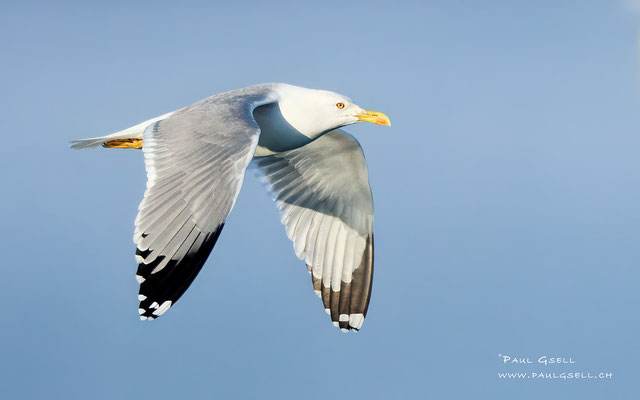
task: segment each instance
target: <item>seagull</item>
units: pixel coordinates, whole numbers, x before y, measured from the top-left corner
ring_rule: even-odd
[[[297,257],[305,262],[315,291],[335,326],[344,331],[360,330],[367,312],[372,286],[374,255],[373,224],[373,203],[364,154],[357,140],[338,128],[361,121],[390,126],[390,119],[383,113],[364,110],[347,97],[330,91],[309,89],[282,83],[269,83],[255,85],[214,95],[193,104],[107,136],[71,141],[71,148],[78,149],[97,147],[142,149],[147,173],[147,187],[136,218],[133,240],[137,247],[135,257],[138,266],[136,278],[140,285],[138,298],[140,320],[152,320],[162,315],[183,295],[203,266],[214,246],[240,191],[247,167],[253,168],[274,198]]]

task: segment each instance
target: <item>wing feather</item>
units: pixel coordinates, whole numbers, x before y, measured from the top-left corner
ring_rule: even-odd
[[[281,212],[281,220],[293,244],[296,255],[305,262],[310,273],[314,291],[321,299],[334,324],[344,330],[360,329],[367,311],[370,298],[373,269],[373,206],[366,165],[362,151],[356,140],[341,131],[335,130],[300,148],[256,159],[255,162],[274,197]]]
[[[140,302],[139,311],[141,319],[154,319],[166,312],[183,294],[196,277],[217,241],[225,221],[235,202],[244,178],[245,169],[253,156],[258,142],[259,128],[252,115],[253,108],[273,101],[270,91],[247,89],[217,95],[175,112],[169,117],[146,128],[143,135],[143,148],[148,179],[146,192],[139,208],[134,236],[138,264],[137,279],[141,283],[139,295]]]

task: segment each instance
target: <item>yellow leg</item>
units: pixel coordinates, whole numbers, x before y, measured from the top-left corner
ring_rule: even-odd
[[[128,148],[141,149],[143,140],[141,139],[118,139],[103,143],[103,147],[108,148]]]

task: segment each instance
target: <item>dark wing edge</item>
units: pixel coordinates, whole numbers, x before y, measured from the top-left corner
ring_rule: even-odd
[[[187,249],[185,255],[180,259],[170,259],[164,268],[154,274],[150,273],[164,260],[165,256],[158,257],[150,264],[139,263],[136,277],[140,285],[138,298],[140,302],[139,309],[140,319],[146,319],[153,320],[164,313],[184,294],[200,271],[213,249],[224,226],[223,222],[213,232],[206,234],[198,231],[195,227],[181,246]],[[149,252],[136,248],[136,255],[144,258]],[[192,240],[188,239],[193,236]]]
[[[351,282],[347,283],[343,281],[339,291],[335,291],[324,285],[321,278],[317,278],[311,273],[311,278],[314,291],[318,294],[322,301],[325,309],[330,316],[333,324],[343,330],[353,330],[357,331],[361,328],[367,313],[372,291],[373,279],[374,255],[373,233],[367,237],[367,240],[360,264],[353,272],[352,278]],[[311,269],[308,264],[307,269]]]

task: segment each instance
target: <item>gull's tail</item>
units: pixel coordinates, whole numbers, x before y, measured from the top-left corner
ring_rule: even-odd
[[[146,127],[160,120],[167,119],[173,112],[154,118],[146,121],[121,131],[105,136],[82,139],[74,140],[70,142],[72,149],[83,149],[101,146],[113,148],[141,148],[142,144],[143,133]]]

